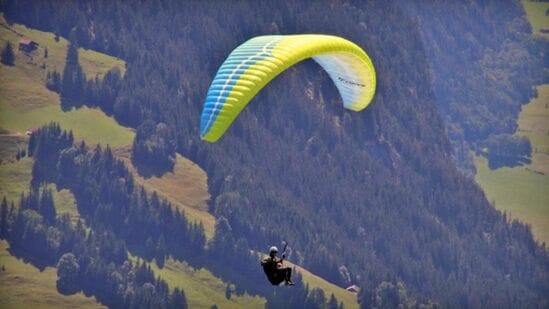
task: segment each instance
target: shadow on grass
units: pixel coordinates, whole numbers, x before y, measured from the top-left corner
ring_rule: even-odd
[[[139,175],[146,179],[153,177],[162,177],[166,173],[174,171],[175,161],[165,164],[143,163],[139,162],[136,160],[132,160],[132,164],[135,166],[137,171]]]
[[[531,159],[526,157],[513,157],[493,156],[489,156],[488,159],[488,167],[492,170],[494,170],[503,167],[509,167],[511,168],[524,165],[527,165],[531,163]]]
[[[24,263],[30,264],[37,268],[40,272],[44,271],[46,267],[50,266],[54,266],[55,261],[52,261],[51,256],[40,256],[22,247],[15,244],[10,240],[8,240],[10,247],[7,251],[13,256],[17,258],[17,259],[21,259]]]

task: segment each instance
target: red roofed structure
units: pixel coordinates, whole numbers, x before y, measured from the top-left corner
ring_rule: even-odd
[[[19,41],[19,50],[21,50],[27,52],[31,52],[38,48],[38,46],[39,44],[27,38],[21,38]]]

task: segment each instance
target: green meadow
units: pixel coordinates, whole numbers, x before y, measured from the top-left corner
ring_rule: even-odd
[[[188,302],[190,308],[209,308],[215,304],[220,308],[264,308],[265,303],[265,299],[261,297],[245,295],[239,296],[233,294],[228,300],[225,295],[227,284],[215,276],[205,268],[196,269],[183,262],[175,261],[168,258],[163,269],[159,269],[155,263],[152,263],[152,268],[154,272],[162,277],[168,284],[172,288],[178,287],[184,289]]]
[[[5,196],[10,201],[18,201],[22,192],[27,192],[30,184],[33,160],[27,157],[18,161],[0,164],[0,196]]]
[[[545,84],[537,87],[538,96],[530,101],[529,104],[523,106],[518,120],[519,128],[517,134],[527,136],[531,141],[533,153],[532,154],[532,163],[530,164],[530,168],[535,171],[549,176],[549,84]]]
[[[30,29],[21,25],[8,25],[4,19],[0,16],[0,45],[3,46],[8,40],[15,48],[15,66],[0,65],[0,128],[13,134],[24,136],[27,129],[39,127],[52,121],[59,122],[62,127],[68,130],[73,130],[76,139],[83,139],[89,144],[109,144],[113,147],[132,144],[134,134],[133,130],[118,125],[114,119],[105,115],[102,111],[85,107],[67,112],[63,112],[59,106],[59,95],[45,88],[45,80],[47,72],[56,70],[62,72],[66,55],[67,41],[61,37],[57,42],[53,34]],[[102,75],[117,66],[123,73],[126,65],[122,60],[92,51],[80,49],[79,53],[81,66],[89,79],[97,75]],[[30,55],[17,50],[17,44],[21,37],[29,38],[39,43],[39,48]],[[43,54],[48,50],[47,59]]]
[[[303,281],[308,284],[310,289],[317,288],[323,289],[328,300],[332,293],[336,297],[339,302],[343,302],[345,308],[349,309],[354,308],[359,308],[356,294],[355,294],[344,289],[321,278],[305,269],[301,267],[294,264],[285,262],[290,266],[295,267],[296,271],[302,275]]]
[[[479,157],[475,157],[475,164],[477,168],[476,181],[483,189],[488,199],[498,209],[507,212],[513,219],[518,219],[531,225],[534,236],[539,241],[549,244],[549,83],[537,87],[538,96],[523,106],[518,121],[519,128],[516,134],[529,137],[533,151],[530,164],[513,168],[505,167],[494,170],[489,169],[486,159]],[[549,28],[549,17],[544,14],[549,7],[549,3],[522,1],[534,34],[541,34],[538,30],[542,27]],[[548,39],[549,34],[544,34]]]
[[[546,12],[549,8],[549,2],[532,1],[528,0],[523,0],[522,3],[524,7],[529,21],[530,21],[532,28],[532,32],[537,35],[540,35],[544,37],[549,39],[549,33],[542,33],[539,29],[549,29],[549,16],[545,15]]]
[[[203,223],[207,239],[211,239],[214,235],[215,221],[215,217],[209,212],[207,203],[210,198],[207,185],[207,176],[205,172],[193,162],[177,154],[175,164],[173,170],[166,173],[160,177],[154,176],[146,178],[139,175],[131,162],[131,150],[127,147],[115,149],[114,154],[124,161],[134,176],[137,183],[144,186],[147,191],[151,193],[154,191],[167,200],[174,206],[184,211],[186,216],[192,221]]]
[[[0,287],[0,308],[89,308],[106,308],[95,301],[95,297],[86,297],[83,293],[67,296],[58,293],[56,288],[57,272],[56,268],[48,267],[41,271],[30,264],[24,262],[11,255],[8,250],[9,246],[7,242],[3,240],[0,243]]]
[[[526,136],[530,139],[533,151],[530,164],[513,168],[505,167],[494,170],[489,169],[486,159],[478,156],[475,160],[477,171],[476,180],[483,189],[489,201],[493,203],[497,209],[507,212],[513,219],[518,219],[531,225],[535,238],[540,241],[549,244],[549,84],[537,86],[538,96],[522,107],[518,122],[519,128],[516,134]]]
[[[518,219],[531,225],[535,238],[549,245],[549,176],[540,174],[533,171],[528,167],[515,167],[513,168],[505,167],[494,170],[488,168],[487,160],[482,157],[477,157],[475,161],[477,169],[477,174],[475,178],[484,191],[489,201],[492,202],[497,209],[507,212],[511,218]]]
[[[84,107],[67,112],[63,112],[58,105],[51,105],[25,111],[20,111],[7,105],[2,103],[2,99],[0,99],[0,123],[3,128],[21,135],[25,133],[28,129],[42,126],[51,122],[58,122],[65,130],[72,130],[76,140],[83,140],[89,145],[94,145],[99,143],[103,145],[109,144],[113,147],[128,145],[133,141],[134,134],[133,130],[118,125],[114,119],[105,115],[100,109]]]

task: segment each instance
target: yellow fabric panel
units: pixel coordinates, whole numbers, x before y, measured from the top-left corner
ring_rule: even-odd
[[[254,38],[244,43],[232,53],[226,61],[231,61],[234,65],[229,65],[227,69],[220,69],[215,80],[226,78],[230,81],[222,85],[212,86],[208,94],[210,98],[215,95],[219,95],[213,108],[204,111],[202,121],[206,123],[207,132],[201,132],[202,138],[207,141],[215,142],[222,136],[243,109],[261,89],[279,74],[298,62],[312,57],[324,67],[340,91],[346,108],[356,111],[364,109],[370,102],[374,96],[376,84],[375,70],[371,60],[363,50],[355,44],[340,37],[325,35],[306,34],[305,35],[268,36]],[[239,74],[239,66],[234,66],[240,62],[243,67],[248,62],[254,62],[243,73]],[[232,86],[227,86],[236,75],[240,76]],[[208,117],[204,116],[205,112],[217,113]],[[263,58],[255,62],[254,58]],[[353,102],[344,102],[350,98]],[[230,91],[224,90],[231,87]]]

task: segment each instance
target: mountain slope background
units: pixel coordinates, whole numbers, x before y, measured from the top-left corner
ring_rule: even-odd
[[[549,241],[549,199],[549,143],[549,105],[549,84],[547,83],[536,87],[538,95],[532,99],[528,104],[523,106],[518,121],[519,128],[514,134],[518,136],[526,136],[531,142],[532,150],[531,163],[517,166],[508,166],[496,169],[490,168],[490,164],[480,156],[475,157],[475,164],[477,168],[475,179],[482,187],[490,201],[500,210],[505,210],[507,214],[530,223],[535,237],[547,245]],[[549,15],[543,15],[549,8],[549,2],[532,2],[526,0],[522,2],[532,27],[533,34],[538,38],[546,37],[545,42],[549,42],[549,35],[538,32],[549,20]]]
[[[547,252],[533,240],[529,227],[517,222],[512,222],[490,205],[479,188],[456,168],[451,160],[452,148],[446,134],[446,125],[440,111],[418,22],[407,15],[398,3],[383,4],[346,1],[327,3],[260,2],[251,7],[246,1],[233,4],[151,2],[138,8],[122,3],[81,3],[8,1],[4,7],[8,20],[59,33],[84,46],[127,59],[127,70],[116,98],[106,110],[122,123],[135,127],[143,142],[154,140],[159,136],[174,143],[178,152],[198,163],[207,173],[211,198],[210,211],[220,220],[225,217],[235,238],[244,238],[252,249],[260,251],[284,238],[290,239],[294,247],[293,258],[324,277],[341,285],[358,282],[362,288],[361,305],[367,307],[377,305],[379,295],[394,295],[390,291],[399,291],[411,299],[390,299],[397,302],[434,301],[449,306],[545,305],[547,301]],[[198,120],[203,96],[216,69],[231,49],[249,37],[265,33],[299,33],[303,32],[329,33],[344,36],[364,47],[372,57],[379,75],[379,89],[371,108],[358,115],[344,111],[336,90],[327,76],[310,60],[289,70],[260,93],[221,142],[208,146],[198,140]],[[482,15],[509,24],[508,14],[498,15],[484,9]],[[521,9],[512,3],[508,6],[492,3],[486,5],[493,10],[503,7],[514,12]],[[151,123],[165,125],[169,131],[151,130]],[[171,148],[157,144],[163,151]]]
[[[95,108],[83,108],[67,111],[61,109],[58,95],[46,89],[46,73],[64,66],[63,60],[66,55],[67,41],[61,37],[55,40],[55,34],[34,30],[17,24],[9,25],[1,18],[0,38],[3,46],[7,40],[15,44],[22,36],[40,43],[39,49],[31,53],[16,52],[15,67],[0,66],[3,81],[0,90],[3,99],[0,103],[2,113],[0,141],[2,152],[0,170],[0,195],[20,205],[22,193],[29,194],[29,184],[33,178],[33,168],[41,163],[23,155],[20,159],[21,152],[27,150],[29,139],[25,134],[25,130],[55,121],[61,123],[64,128],[71,130],[78,141],[92,144],[112,145],[117,156],[122,158],[135,176],[138,184],[144,185],[149,193],[156,191],[161,198],[165,198],[175,207],[185,212],[189,219],[199,221],[204,225],[206,238],[213,238],[215,218],[203,210],[208,208],[205,202],[208,198],[205,172],[189,161],[177,155],[173,171],[160,177],[143,178],[139,176],[133,167],[127,149],[134,137],[132,130],[118,125],[112,118]],[[57,270],[55,264],[38,269],[31,265],[43,267],[44,262],[29,253],[24,254],[15,250],[25,245],[11,238],[9,244],[2,242],[0,262],[2,269],[0,275],[1,285],[9,288],[2,289],[1,306],[13,307],[30,306],[52,307],[56,308],[82,306],[101,307],[92,296],[87,298],[80,293],[73,296],[61,295],[56,288]],[[153,259],[151,265],[154,273],[167,282],[171,289],[178,288],[187,290],[187,303],[192,307],[208,307],[215,304],[224,308],[239,307],[263,307],[266,298],[258,296],[251,297],[236,291],[227,296],[226,291],[235,289],[231,282],[224,282],[205,268],[199,268],[171,259],[166,259],[164,267],[159,268],[158,262]],[[113,68],[124,69],[124,61],[89,50],[80,49],[80,62],[88,79],[97,74],[102,76]],[[58,220],[67,214],[74,225],[84,217],[80,216],[75,196],[67,189],[60,189],[50,184],[48,188],[52,190]],[[303,279],[311,289],[321,287],[325,295],[335,294],[347,309],[357,307],[356,296],[300,268]],[[5,221],[1,221],[2,237],[6,238],[5,232]],[[109,134],[101,133],[106,129]]]
[[[503,4],[496,1],[466,1],[456,2],[446,1],[426,3],[405,0],[402,4],[410,16],[417,19],[422,38],[426,47],[427,58],[433,77],[433,87],[441,112],[444,117],[449,138],[452,142],[458,165],[463,170],[474,171],[472,152],[478,152],[491,145],[497,136],[511,136],[518,129],[517,120],[522,105],[526,104],[536,93],[535,85],[542,83],[544,76],[544,62],[543,53],[548,44],[540,38],[536,38],[531,35],[531,28],[520,1],[508,1]],[[520,152],[508,146],[511,150],[506,155],[517,160],[521,157]],[[491,166],[499,166],[496,156],[490,156]]]

